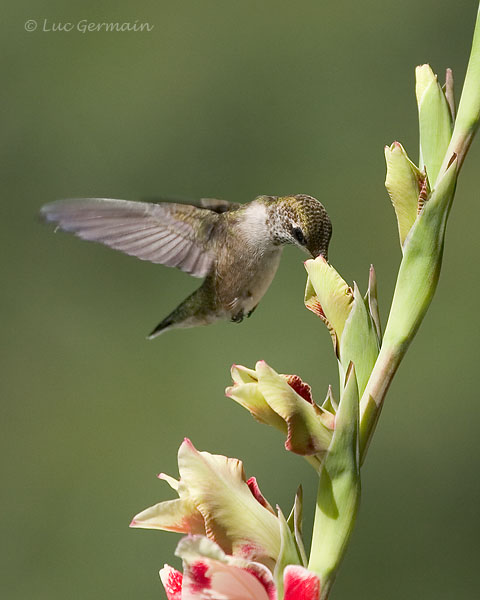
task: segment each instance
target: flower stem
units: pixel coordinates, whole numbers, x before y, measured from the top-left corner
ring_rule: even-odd
[[[353,363],[350,363],[346,373],[344,386],[336,418],[336,426],[329,451],[319,472],[319,482],[310,557],[308,567],[319,576],[321,584],[321,600],[326,600],[337,573],[355,523],[360,497],[359,432],[359,407],[358,386]]]
[[[460,169],[478,127],[480,119],[480,5],[479,7],[473,39],[471,52],[466,74],[460,102],[451,141],[442,166],[442,172],[446,170],[449,160],[453,153],[456,153],[458,160],[458,169]]]
[[[362,398],[361,406],[360,425],[360,463],[362,464],[365,457],[373,434],[382,409],[384,399],[394,376],[407,349],[408,344],[403,347],[397,346],[391,346],[384,343],[381,349],[377,360]]]

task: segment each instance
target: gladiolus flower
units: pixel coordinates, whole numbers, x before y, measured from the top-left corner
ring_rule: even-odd
[[[240,460],[198,451],[187,438],[179,448],[178,458],[180,481],[161,473],[159,477],[167,482],[179,495],[178,499],[162,502],[146,509],[134,517],[131,526],[135,527],[204,535],[217,544],[227,554],[262,563],[273,570],[281,549],[281,528],[278,517],[273,509],[261,493],[254,477],[247,480]]]
[[[183,574],[167,565],[159,573],[166,592],[168,600],[259,600],[276,600],[280,597],[272,575],[264,565],[227,555],[212,541],[202,536],[191,536],[181,540],[177,548],[176,554],[183,559]],[[288,565],[283,572],[283,600],[318,600],[320,596],[320,583],[317,575],[298,565]]]

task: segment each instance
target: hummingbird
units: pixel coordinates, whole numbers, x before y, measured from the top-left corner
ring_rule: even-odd
[[[237,323],[250,316],[269,287],[278,268],[283,248],[287,244],[294,244],[312,257],[327,255],[332,228],[327,212],[321,202],[309,195],[300,194],[291,196],[259,196],[247,204],[234,203],[219,199],[203,198],[196,206],[172,202],[146,202],[99,198],[87,198],[57,201],[41,207],[41,216],[48,222],[56,223],[59,229],[73,233],[82,239],[101,243],[141,259],[177,268],[196,277],[204,278],[203,284],[156,326],[147,339],[152,339],[170,329],[206,325],[221,319],[228,319]]]

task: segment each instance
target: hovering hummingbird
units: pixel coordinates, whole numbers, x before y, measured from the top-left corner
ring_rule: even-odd
[[[50,203],[42,207],[41,214],[47,221],[57,223],[57,227],[86,240],[99,242],[140,259],[178,268],[196,277],[205,278],[201,286],[185,300],[154,329],[148,337],[152,339],[168,329],[206,325],[227,317],[236,323],[251,315],[271,283],[279,264],[284,244],[296,245],[314,257],[321,254],[326,258],[332,231],[331,222],[323,205],[313,197],[306,195],[284,196],[260,196],[245,205],[217,199],[202,199],[198,206],[167,202],[152,203],[98,198],[67,200]]]

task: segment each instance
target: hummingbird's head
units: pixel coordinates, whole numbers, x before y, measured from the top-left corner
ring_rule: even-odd
[[[301,194],[292,196],[279,197],[274,200],[275,209],[272,213],[272,220],[276,221],[273,225],[274,242],[281,244],[293,244],[310,254],[314,258],[321,254],[327,260],[329,242],[332,234],[332,225],[325,209],[321,202],[308,195]]]

